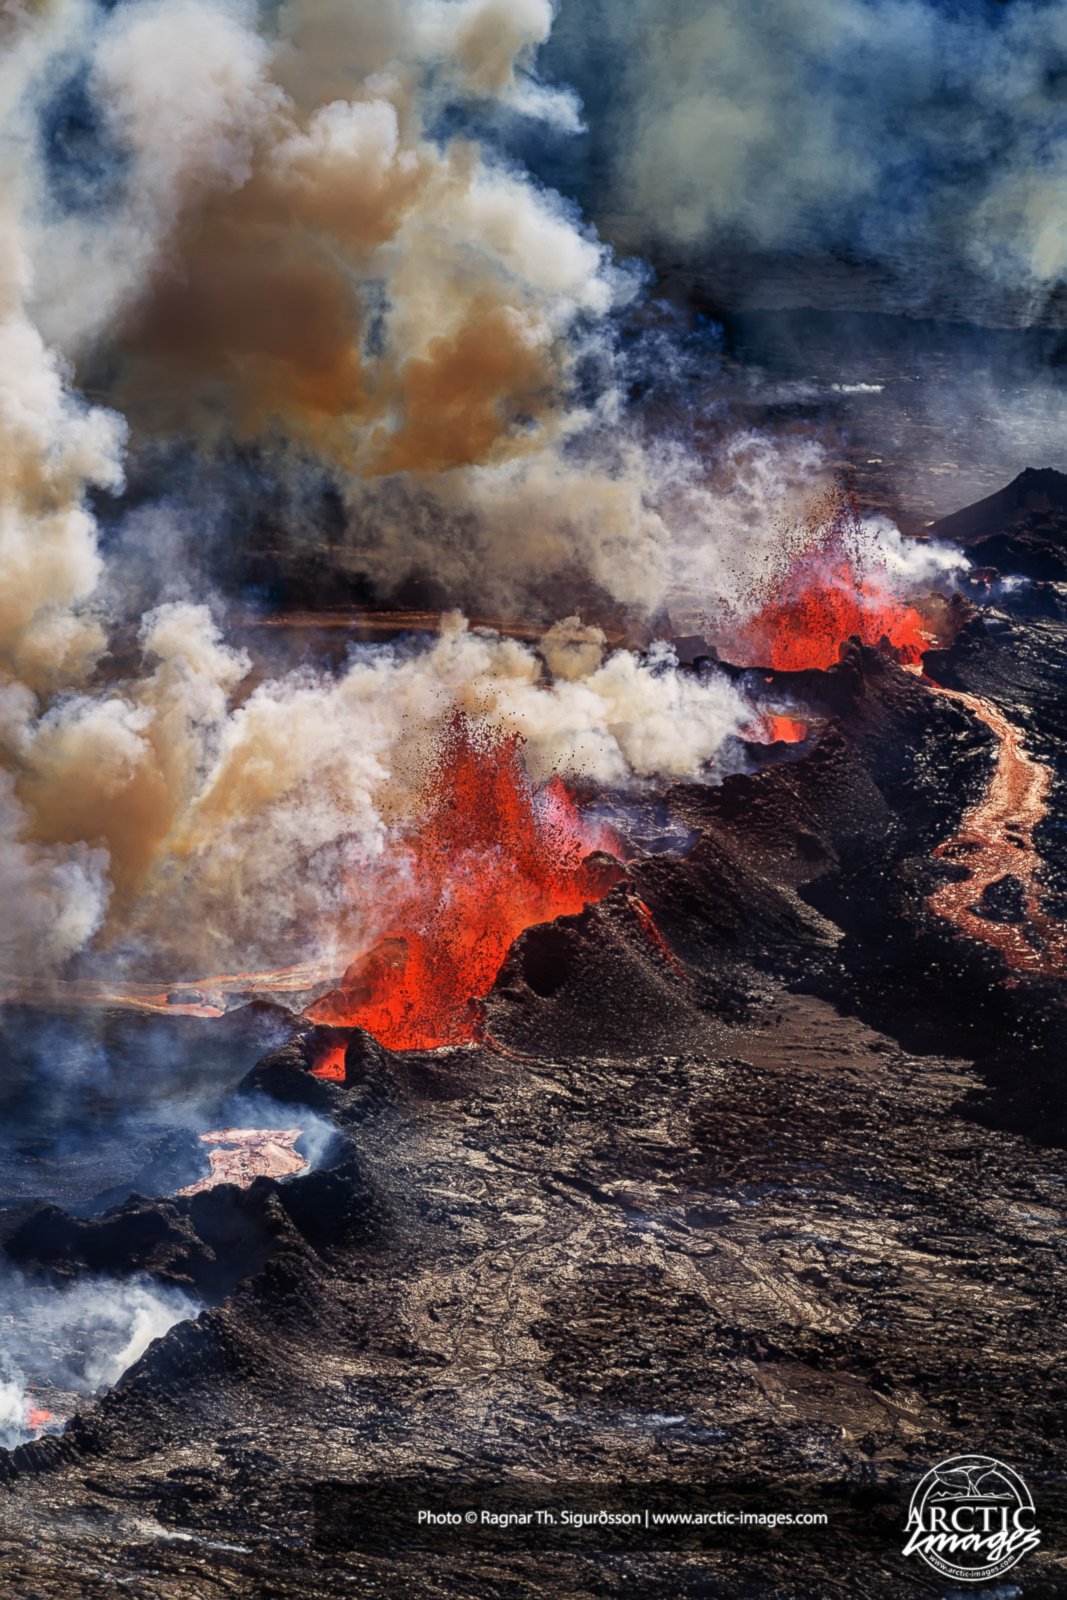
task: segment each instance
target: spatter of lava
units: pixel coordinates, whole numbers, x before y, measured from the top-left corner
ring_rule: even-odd
[[[339,986],[313,1004],[305,1014],[312,1022],[337,1027],[363,1027],[390,1049],[412,1049],[467,1042],[478,1036],[479,1002],[488,994],[516,937],[529,926],[577,912],[605,895],[622,876],[621,868],[601,854],[616,847],[608,831],[587,823],[558,777],[538,788],[524,770],[521,739],[456,716],[445,735],[427,785],[424,816],[399,845],[409,867],[394,894],[387,934],[349,966]]]
[[[843,555],[828,563],[820,553],[800,557],[754,617],[730,632],[719,648],[738,666],[768,666],[778,670],[826,669],[838,662],[841,646],[853,635],[869,645],[886,649],[904,664],[918,663],[929,642],[920,612],[875,583],[858,576],[853,562]]]
[[[803,528],[797,534],[791,559],[765,581],[754,613],[744,621],[728,622],[715,633],[720,653],[738,667],[769,667],[779,670],[827,669],[838,661],[842,645],[852,637],[890,652],[901,664],[917,664],[930,642],[920,611],[893,592],[887,575],[882,575],[875,549],[868,561],[861,556],[867,541],[853,497],[837,488],[813,503]]]

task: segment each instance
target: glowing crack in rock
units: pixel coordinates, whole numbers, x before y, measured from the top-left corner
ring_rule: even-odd
[[[299,1127],[283,1129],[263,1129],[230,1127],[203,1133],[200,1137],[202,1142],[213,1146],[209,1153],[210,1173],[203,1178],[176,1191],[181,1196],[196,1195],[223,1184],[233,1184],[246,1189],[259,1176],[279,1179],[298,1175],[309,1170],[309,1163],[294,1147],[303,1130]]]
[[[809,730],[808,722],[784,716],[771,715],[768,719],[768,729],[771,742],[792,743],[801,742],[807,738]]]

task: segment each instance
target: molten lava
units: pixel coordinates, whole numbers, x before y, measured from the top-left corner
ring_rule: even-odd
[[[802,742],[808,735],[808,723],[785,716],[772,715],[767,719],[770,742],[793,743]]]
[[[620,845],[609,829],[588,824],[558,777],[538,788],[525,774],[521,739],[488,729],[457,714],[444,740],[424,794],[424,818],[401,837],[383,869],[370,868],[351,888],[353,910],[381,929],[383,905],[390,919],[376,943],[353,960],[338,982],[338,968],[325,958],[274,971],[246,972],[160,986],[134,983],[111,984],[105,989],[89,983],[51,981],[44,990],[52,1004],[122,1006],[150,1012],[215,1018],[251,998],[321,995],[303,1014],[310,1021],[343,1029],[361,1025],[391,1049],[420,1048],[471,1041],[480,1031],[480,1008],[515,937],[528,926],[574,912],[603,897],[625,874],[614,858]],[[324,1047],[311,1070],[319,1079],[344,1082],[344,1041]],[[21,981],[5,998],[37,998],[37,989]],[[324,983],[338,985],[322,994]]]
[[[1045,912],[1042,903],[1042,862],[1034,841],[1035,830],[1046,815],[1053,778],[1052,769],[1032,757],[1024,747],[1021,731],[991,702],[965,691],[947,688],[925,679],[932,691],[960,703],[984,722],[998,740],[996,761],[986,793],[965,813],[957,833],[937,847],[935,856],[966,868],[966,876],[943,883],[928,899],[931,910],[954,923],[960,931],[997,949],[1009,967],[1022,973],[1062,976],[1067,967],[1067,931]],[[982,912],[983,896],[997,886],[1012,879],[1019,888],[1022,912],[1016,921],[993,920]]]
[[[628,889],[626,902],[630,910],[636,918],[643,933],[651,946],[679,977],[684,976],[684,968],[667,943],[656,923],[651,908],[634,892]]]
[[[747,742],[767,745],[777,743],[800,743],[808,737],[809,725],[806,721],[795,719],[787,715],[763,712],[753,722],[741,730],[741,737]]]
[[[478,1034],[479,1002],[487,995],[516,936],[531,925],[576,912],[604,896],[622,874],[616,863],[590,856],[613,846],[610,834],[585,823],[560,779],[536,788],[524,770],[521,740],[456,717],[445,737],[427,787],[424,818],[403,843],[410,869],[395,899],[387,935],[350,965],[339,987],[321,998],[305,1012],[310,1021],[338,1027],[361,1026],[389,1048],[408,1049],[467,1042]]]
[[[345,1061],[346,1057],[346,1049],[343,1043],[328,1046],[311,1069],[311,1075],[325,1081],[344,1082],[346,1075]]]
[[[843,552],[828,562],[823,552],[810,552],[800,558],[751,620],[737,628],[723,646],[725,653],[739,666],[768,666],[778,670],[827,669],[838,661],[841,647],[852,635],[869,645],[886,649],[904,664],[918,662],[929,643],[919,611],[874,583],[859,577],[851,560]]]

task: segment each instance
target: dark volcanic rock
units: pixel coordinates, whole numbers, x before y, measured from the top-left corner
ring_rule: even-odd
[[[487,1005],[487,1036],[473,1047],[395,1055],[354,1033],[340,1084],[307,1078],[323,1041],[307,1029],[257,1066],[248,1086],[329,1112],[340,1136],[324,1168],[301,1179],[171,1201],[136,1200],[93,1222],[21,1206],[0,1232],[24,1269],[62,1273],[141,1267],[168,1281],[195,1283],[215,1304],[172,1330],[61,1437],[16,1451],[0,1501],[0,1560],[12,1593],[64,1600],[128,1591],[143,1600],[373,1596],[713,1596],[731,1600],[896,1600],[945,1588],[900,1555],[908,1498],[926,1468],[961,1449],[990,1453],[1023,1472],[1051,1529],[1061,1505],[1066,1154],[1054,1142],[1063,1134],[1059,1004],[1040,982],[1006,984],[997,958],[928,914],[925,900],[942,867],[930,858],[989,778],[990,734],[966,710],[857,645],[826,682],[836,714],[809,755],[709,789],[681,785],[666,797],[673,829],[697,841],[683,858],[642,857],[600,906],[523,935]],[[690,1551],[602,1553],[593,1538],[571,1555],[455,1543],[327,1552],[314,1546],[313,1485],[378,1479],[541,1481],[550,1502],[588,1485],[710,1483],[712,1497],[757,1481],[762,1509],[829,1509],[830,1530]],[[1019,1577],[1028,1600],[1064,1593],[1055,1531]],[[951,663],[968,680],[1007,645],[977,627]]]
[[[975,564],[1043,580],[1063,580],[1067,575],[1067,475],[1054,469],[1026,469],[1004,489],[962,510],[934,522],[927,531],[933,537],[951,540],[964,546]]]
[[[1023,884],[1017,877],[1007,875],[987,886],[975,908],[977,914],[991,921],[1009,923],[1022,923],[1025,919],[1025,893]]]
[[[1065,1158],[960,1119],[958,1105],[973,1081],[957,1063],[913,1057],[819,1001],[775,994],[753,1025],[724,1031],[719,1052],[516,1062],[479,1050],[385,1063],[392,1084],[375,1111],[339,1109],[355,1159],[387,1203],[375,1233],[314,1249],[286,1236],[266,1266],[216,1309],[173,1329],[63,1440],[19,1451],[19,1472],[2,1499],[4,1568],[16,1592],[65,1598],[124,1584],[140,1597],[323,1596],[361,1591],[386,1596],[613,1595],[705,1593],[778,1600],[815,1595],[891,1600],[916,1593],[916,1575],[898,1558],[907,1496],[927,1465],[966,1446],[1012,1460],[1045,1506],[1053,1495],[1063,1391],[1054,1356],[1066,1307],[1061,1259]],[[841,1506],[850,1484],[869,1499],[868,1535],[696,1553],[555,1556],[453,1549],[325,1556],[311,1546],[310,1486],[318,1479],[364,1480],[380,1475],[485,1480],[521,1474],[555,1485],[763,1481],[765,1506]],[[1059,1594],[1053,1554],[1027,1561],[1027,1596]]]

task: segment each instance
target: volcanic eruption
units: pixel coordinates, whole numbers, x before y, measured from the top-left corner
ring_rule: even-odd
[[[917,664],[926,643],[921,616],[917,610],[860,578],[846,558],[827,566],[821,557],[813,561],[802,557],[768,601],[743,629],[731,651],[741,665],[768,665],[778,670],[826,669],[838,659],[842,644],[854,636],[871,645],[887,648],[903,664]]]
[[[447,729],[427,784],[421,821],[398,846],[404,861],[402,882],[390,908],[391,925],[384,939],[348,967],[339,987],[314,1003],[306,1014],[311,1021],[337,1027],[362,1027],[391,1049],[423,1048],[472,1040],[478,1032],[478,1003],[489,992],[512,942],[527,926],[576,912],[603,896],[620,876],[609,857],[595,858],[617,846],[606,829],[587,824],[559,778],[535,789],[523,768],[521,740],[457,715]]]
[[[916,665],[933,640],[929,627],[894,575],[876,525],[864,522],[854,496],[840,486],[813,498],[801,523],[788,533],[749,591],[747,616],[736,622],[728,620],[717,631],[716,641],[726,658],[740,666],[768,666],[781,671],[826,670],[838,660],[841,648],[850,637],[888,652],[903,665]]]
[[[1065,914],[1060,691],[1067,671],[1059,475],[1044,471],[936,526],[905,508],[892,419],[933,428],[892,348],[873,376],[846,370],[843,334],[816,373],[747,354],[756,327],[781,363],[793,348],[787,312],[742,325],[701,262],[631,259],[621,217],[583,212],[565,177],[580,145],[614,178],[632,142],[612,111],[590,127],[549,53],[571,10],[545,1],[61,0],[0,9],[0,889],[0,1442],[2,1587],[63,1600],[109,1592],[326,1600],[347,1587],[443,1596],[713,1590],[734,1597],[897,1593],[897,1551],[863,1544],[916,1466],[955,1447],[1004,1450],[1050,1489],[1048,1373],[1036,1369],[1067,1315],[1054,1249],[1067,1170],[1056,1152]],[[509,1527],[446,1545],[412,1515],[448,1488],[487,1508],[503,1492],[607,1509],[648,1486],[642,1544],[513,1546]],[[799,1543],[658,1549],[646,1538],[648,1504],[751,1496],[756,1482],[789,1510],[827,1505],[842,1537],[806,1547],[803,1585],[789,1571]],[[667,143],[754,153],[746,103],[688,93]],[[719,202],[752,240],[774,238],[760,199],[778,166],[754,159]],[[730,59],[750,29],[737,7],[713,8],[680,30],[686,50]],[[614,82],[675,51],[660,19]],[[873,158],[846,172],[850,194],[882,172]]]

